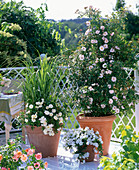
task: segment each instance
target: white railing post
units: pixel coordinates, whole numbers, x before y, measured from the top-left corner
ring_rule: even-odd
[[[136,131],[138,134],[139,130],[139,100],[138,102],[135,106],[135,112],[136,126]],[[138,62],[138,69],[136,70],[135,71],[135,88],[139,96],[139,61]],[[139,55],[137,56],[138,58],[139,56]]]

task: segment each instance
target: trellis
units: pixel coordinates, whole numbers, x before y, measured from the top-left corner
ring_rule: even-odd
[[[139,112],[139,105],[138,103],[135,107],[135,110],[132,109],[130,114],[124,115],[121,116],[117,115],[117,119],[114,121],[112,135],[112,139],[115,141],[120,140],[120,136],[118,136],[118,129],[119,125],[123,124],[124,125],[129,125],[131,126],[133,130],[139,131],[139,126],[138,121],[139,123],[139,117],[137,112]],[[67,75],[68,69],[67,67],[58,67],[56,71],[56,77],[59,76],[64,75],[64,77],[61,81],[60,84],[57,84],[56,90],[59,90],[61,94],[65,90],[67,91],[67,95],[65,99],[66,103],[67,98],[71,98],[71,94],[70,92],[72,89],[72,84],[69,83],[68,74]],[[7,77],[13,80],[22,79],[24,79],[24,74],[23,74],[26,69],[26,67],[17,67],[15,68],[2,68],[0,69],[0,73],[6,77]],[[68,109],[69,115],[68,120],[65,124],[65,129],[74,128],[75,128],[80,125],[78,123],[76,120],[76,115],[80,112],[74,104],[72,107],[69,105],[68,104]],[[136,90],[139,90],[137,84],[138,84],[137,80],[139,80],[139,74],[137,70],[129,69],[126,68],[125,70],[128,74],[128,77],[126,78],[131,78],[132,80],[135,76],[136,84],[134,84],[132,85],[136,87]],[[12,120],[12,131],[16,131],[21,130],[20,128],[20,124],[16,118]],[[0,122],[0,133],[4,133],[4,129],[3,122]],[[60,101],[62,105],[62,103],[59,98],[59,102]],[[36,67],[35,67],[36,69],[38,68]]]

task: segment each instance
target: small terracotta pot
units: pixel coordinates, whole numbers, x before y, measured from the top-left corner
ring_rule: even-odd
[[[89,152],[89,157],[85,159],[86,162],[90,162],[94,161],[95,155],[94,151],[94,147],[92,145],[88,145],[87,148],[82,152]]]
[[[27,125],[29,126],[26,126],[27,135],[29,140],[29,143],[33,145],[34,147],[35,145],[36,151],[34,152],[38,153],[42,153],[42,157],[44,158],[49,156],[52,157],[56,156],[57,154],[58,147],[59,143],[60,135],[61,132],[60,131],[53,136],[45,135],[44,134],[41,128],[42,127],[35,127],[32,131],[31,126]]]
[[[91,130],[92,127],[94,130],[95,131],[99,131],[99,133],[102,137],[103,142],[102,146],[103,150],[103,155],[107,155],[109,150],[110,141],[111,137],[112,127],[113,122],[116,118],[116,116],[114,115],[107,116],[101,117],[84,117],[84,115],[83,114],[79,114],[76,118],[76,119],[79,123],[82,129],[83,128],[84,128],[88,126]]]

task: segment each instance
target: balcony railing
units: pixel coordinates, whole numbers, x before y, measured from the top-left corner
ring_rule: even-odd
[[[114,121],[112,135],[112,141],[113,139],[115,141],[120,140],[120,136],[118,134],[118,126],[122,124],[125,125],[129,125],[131,126],[133,130],[139,131],[139,116],[137,112],[139,112],[139,104],[137,104],[134,110],[132,109],[130,113],[127,113],[126,117],[125,114],[120,116],[121,115],[117,115],[117,119]],[[24,74],[23,74],[26,69],[26,67],[16,67],[14,68],[2,68],[0,69],[0,73],[4,76],[9,78],[13,80],[23,80],[24,78]],[[57,86],[56,90],[60,90],[61,94],[64,90],[67,90],[72,89],[72,84],[69,84],[68,78],[68,74],[65,74],[68,68],[66,67],[58,67],[56,71],[56,76],[61,76],[61,74],[65,75],[63,80],[61,80],[60,84],[57,84]],[[78,112],[79,114],[79,110],[77,110],[76,106],[71,107],[69,104],[68,109],[70,114],[69,115],[68,120],[65,125],[65,129],[74,128],[75,128],[80,125],[78,123],[76,120],[76,116]],[[126,68],[125,70],[128,74],[128,78],[132,78],[131,79],[135,78],[135,84],[132,85],[135,86],[136,90],[139,90],[138,88],[139,74],[137,70],[129,69]],[[20,124],[16,118],[12,120],[12,131],[15,131],[20,130]],[[3,122],[0,122],[0,133],[4,133],[4,129]],[[68,94],[69,96],[67,97],[71,97],[69,92]],[[36,67],[35,67],[36,69],[38,68]]]

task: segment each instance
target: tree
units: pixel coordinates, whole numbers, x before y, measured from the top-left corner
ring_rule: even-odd
[[[27,47],[26,42],[25,42],[17,37],[17,36],[13,34],[18,33],[20,33],[21,29],[22,28],[18,25],[16,24],[10,24],[4,23],[1,25],[0,36],[0,68],[3,67],[9,67],[22,66],[23,64],[22,60],[26,59],[27,55]]]
[[[2,23],[5,22],[10,23],[14,23],[18,24],[22,28],[20,32],[15,32],[15,34],[19,39],[23,39],[27,44],[27,51],[30,55],[33,58],[37,58],[39,54],[43,53],[47,53],[48,56],[54,56],[60,52],[60,43],[61,43],[59,38],[55,38],[56,33],[54,30],[54,23],[52,22],[48,22],[45,17],[45,12],[47,9],[47,5],[45,4],[36,10],[30,7],[26,7],[23,2],[24,1],[21,1],[17,3],[16,2],[12,0],[9,2],[5,2],[4,0],[0,0],[0,12],[1,10],[0,17],[0,28],[2,27]]]
[[[115,8],[115,10],[119,11],[117,10],[121,10],[121,8],[124,8],[125,4],[125,0],[117,0]]]

